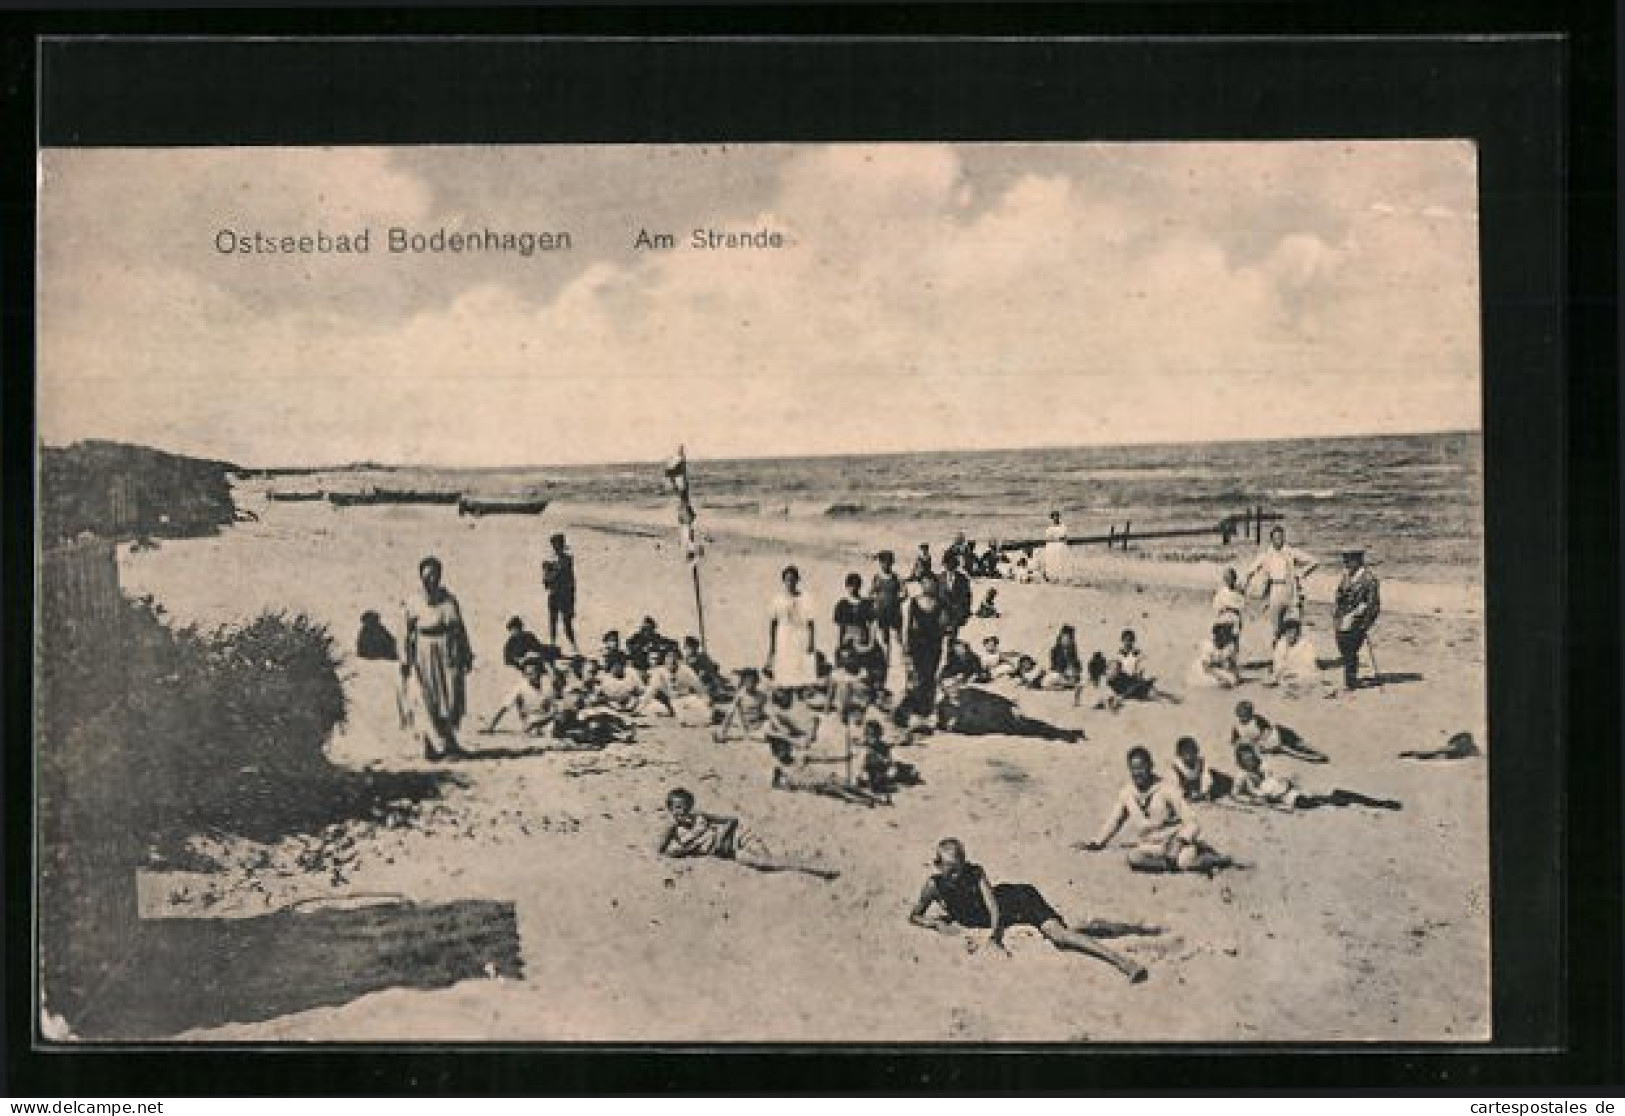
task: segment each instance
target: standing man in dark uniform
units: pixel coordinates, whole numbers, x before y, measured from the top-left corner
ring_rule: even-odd
[[[549,624],[549,641],[556,646],[558,642],[558,629],[561,623],[573,654],[580,654],[573,628],[575,612],[576,584],[573,554],[566,548],[566,536],[556,532],[550,539],[553,554],[543,561],[543,582],[547,597]]]
[[[1364,550],[1350,549],[1342,553],[1344,571],[1336,590],[1334,606],[1334,625],[1336,642],[1342,659],[1345,685],[1346,689],[1355,689],[1358,683],[1358,655],[1380,612],[1379,581],[1366,565]]]

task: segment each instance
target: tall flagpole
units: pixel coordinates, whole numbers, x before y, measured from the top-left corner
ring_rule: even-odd
[[[678,501],[678,522],[692,576],[696,609],[698,636],[702,650],[708,652],[705,629],[703,602],[699,565],[700,549],[696,525],[697,515],[691,502],[685,448],[680,446],[676,457],[666,464],[665,474]]]

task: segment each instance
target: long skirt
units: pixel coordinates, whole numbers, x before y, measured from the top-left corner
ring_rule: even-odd
[[[457,748],[456,732],[466,712],[465,672],[454,662],[452,639],[449,634],[418,634],[412,671],[417,683],[418,693],[427,724],[423,726],[426,743],[434,749],[442,751]]]

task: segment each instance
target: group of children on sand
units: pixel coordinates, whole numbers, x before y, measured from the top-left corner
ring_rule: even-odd
[[[854,572],[834,612],[836,636],[833,663],[813,652],[814,670],[790,684],[773,684],[774,652],[766,670],[742,669],[728,679],[695,637],[670,640],[648,616],[628,638],[606,631],[596,656],[564,655],[511,619],[503,660],[522,676],[484,728],[493,733],[510,713],[525,735],[550,738],[561,748],[595,748],[634,739],[639,724],[663,717],[688,726],[711,726],[715,741],[760,740],[771,760],[770,787],[870,806],[887,804],[898,789],[921,781],[915,766],[898,760],[893,749],[935,729],[1079,740],[1084,734],[1025,718],[1012,701],[980,688],[1003,680],[1022,688],[1074,692],[1074,704],[1117,710],[1125,701],[1163,698],[1133,629],[1123,629],[1116,652],[1082,658],[1074,625],[1062,625],[1043,665],[1032,656],[1003,649],[997,634],[984,635],[979,655],[961,635],[971,617],[998,618],[995,589],[975,608],[969,577],[999,576],[1011,563],[996,546],[981,554],[961,536],[944,553],[939,571],[923,543],[906,578],[898,573],[894,554],[881,552],[870,584]],[[1342,790],[1312,795],[1265,766],[1264,756],[1280,755],[1319,764],[1328,757],[1241,701],[1230,730],[1236,773],[1212,769],[1193,736],[1180,737],[1171,762],[1172,782],[1159,778],[1149,750],[1138,745],[1127,752],[1128,777],[1096,835],[1073,846],[1084,851],[1104,850],[1128,830],[1127,864],[1133,871],[1214,873],[1241,865],[1206,842],[1191,806],[1222,801],[1287,810],[1352,805],[1398,810],[1399,803]],[[1000,951],[1007,929],[1030,925],[1057,947],[1105,959],[1133,981],[1145,980],[1146,969],[1096,940],[1122,934],[1156,934],[1159,928],[1098,921],[1070,925],[1030,883],[992,883],[956,838],[943,839],[909,921],[928,929],[986,931],[972,942]],[[832,880],[839,873],[816,856],[777,851],[733,817],[698,811],[692,793],[677,787],[667,797],[668,824],[657,847],[664,857],[721,857],[764,872],[793,871]],[[1215,597],[1212,630],[1192,670],[1193,680],[1229,687],[1242,681],[1237,657],[1246,597],[1232,569]],[[1301,636],[1301,614],[1282,611],[1271,681],[1286,685],[1314,656]],[[906,687],[900,695],[886,688],[896,656],[905,666]]]

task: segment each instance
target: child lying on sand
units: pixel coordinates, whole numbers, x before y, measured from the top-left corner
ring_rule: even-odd
[[[1201,753],[1199,744],[1193,737],[1185,736],[1176,741],[1176,755],[1172,765],[1183,799],[1188,802],[1217,801],[1232,793],[1235,781],[1231,776],[1208,765]]]
[[[1268,806],[1286,811],[1358,805],[1374,809],[1397,811],[1403,808],[1398,800],[1375,798],[1356,792],[1338,788],[1324,794],[1308,794],[1299,790],[1290,778],[1273,774],[1265,767],[1257,750],[1252,745],[1243,744],[1236,746],[1235,755],[1239,773],[1233,795],[1239,801]]]
[[[1328,763],[1328,756],[1309,745],[1293,730],[1286,726],[1273,724],[1268,719],[1256,713],[1252,702],[1243,700],[1235,706],[1235,717],[1230,736],[1232,745],[1250,744],[1261,754],[1282,754],[1313,763]]]
[[[1186,816],[1180,794],[1156,777],[1148,749],[1137,745],[1127,753],[1131,782],[1121,790],[1111,814],[1096,838],[1073,846],[1090,852],[1107,848],[1126,822],[1133,821],[1138,832],[1127,857],[1132,870],[1146,872],[1194,871],[1210,875],[1223,868],[1236,866],[1232,859],[1219,853],[1200,839],[1199,826]]]
[[[935,873],[927,880],[908,919],[914,925],[944,933],[955,933],[962,929],[986,929],[986,946],[1004,953],[1003,937],[1010,926],[1033,926],[1058,949],[1078,951],[1108,962],[1136,984],[1148,978],[1146,967],[1101,945],[1094,937],[1161,933],[1160,927],[1092,921],[1079,928],[1072,928],[1033,885],[1024,883],[990,883],[982,866],[969,862],[963,845],[957,838],[940,840],[934,859]],[[941,908],[942,914],[932,917],[928,913],[934,905]],[[977,948],[975,939],[967,943],[968,948]]]
[[[671,822],[662,834],[657,849],[658,855],[671,858],[713,857],[731,860],[745,867],[764,872],[796,871],[827,879],[838,878],[839,871],[820,864],[809,858],[776,855],[760,839],[743,829],[738,818],[695,811],[695,797],[684,788],[675,788],[667,794],[666,806]]]

